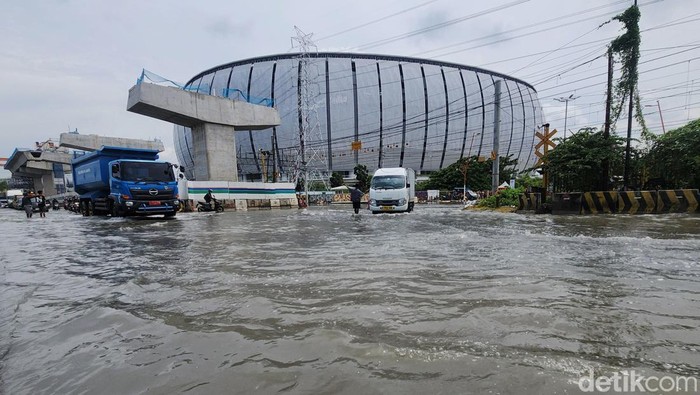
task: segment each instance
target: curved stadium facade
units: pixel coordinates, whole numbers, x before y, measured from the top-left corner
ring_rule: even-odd
[[[450,165],[462,157],[490,155],[493,146],[495,81],[501,80],[499,155],[516,158],[518,170],[530,167],[535,163],[534,148],[536,127],[544,121],[535,88],[521,80],[502,74],[469,66],[423,59],[390,56],[346,53],[314,53],[309,55],[307,66],[302,72],[299,53],[260,57],[228,63],[200,73],[186,84],[186,89],[201,93],[233,98],[247,97],[250,102],[272,102],[279,112],[282,121],[280,126],[260,131],[236,130],[236,150],[239,180],[258,181],[262,175],[260,151],[268,151],[283,179],[288,179],[293,170],[294,161],[300,142],[299,84],[303,79],[316,109],[310,123],[318,128],[312,142],[329,170],[351,175],[355,164],[365,164],[370,172],[379,167],[411,167],[421,174],[427,174]],[[188,128],[176,126],[174,132],[176,155],[187,170],[188,179],[193,179],[192,133]],[[361,149],[353,152],[351,145],[353,141],[361,141]]]

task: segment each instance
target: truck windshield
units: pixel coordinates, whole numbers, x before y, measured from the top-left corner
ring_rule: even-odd
[[[405,187],[405,177],[400,175],[388,175],[386,176],[373,176],[371,183],[371,188],[376,189],[399,189]]]
[[[169,182],[174,181],[174,176],[171,165],[164,163],[125,162],[122,162],[120,171],[122,180],[128,181],[161,182]]]

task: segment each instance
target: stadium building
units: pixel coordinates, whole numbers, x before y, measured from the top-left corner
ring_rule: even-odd
[[[187,82],[185,89],[206,94],[245,100],[255,104],[269,103],[278,109],[282,122],[280,126],[260,131],[236,131],[236,150],[239,180],[260,181],[264,166],[274,166],[283,179],[290,179],[300,143],[300,126],[304,117],[300,114],[300,85],[305,87],[314,110],[305,122],[315,127],[318,139],[310,141],[328,170],[350,176],[356,163],[366,165],[370,172],[379,167],[410,167],[424,175],[448,166],[463,157],[478,155],[489,157],[493,147],[495,82],[501,80],[499,155],[516,158],[518,170],[534,166],[535,133],[544,120],[535,89],[524,81],[502,74],[474,67],[432,60],[382,55],[319,52],[305,55],[289,54],[260,57],[228,63],[202,72]],[[192,180],[194,167],[191,130],[177,125],[174,132],[176,154]],[[362,142],[360,150],[353,150],[351,144],[356,141]]]

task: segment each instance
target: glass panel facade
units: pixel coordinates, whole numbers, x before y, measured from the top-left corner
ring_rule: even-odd
[[[419,170],[420,169],[425,131],[425,119],[426,109],[425,105],[424,82],[421,72],[421,65],[413,63],[403,63],[402,66],[405,96],[406,96],[406,139],[404,149],[404,157],[403,166]]]
[[[494,81],[501,80],[500,155],[509,155],[518,160],[518,168],[523,169],[535,163],[534,148],[536,127],[543,123],[543,115],[534,89],[527,84],[511,77],[467,66],[426,60],[385,56],[336,53],[312,54],[309,70],[309,88],[317,113],[311,117],[312,124],[317,122],[321,160],[330,166],[332,171],[351,173],[356,163],[365,164],[371,172],[379,167],[409,167],[428,173],[448,166],[463,156],[490,155],[493,143],[494,97]],[[188,83],[189,89],[242,101],[244,97],[273,99],[281,119],[281,125],[273,129],[276,140],[276,162],[283,179],[290,177],[299,147],[299,118],[298,103],[299,61],[295,54],[289,54],[239,61],[204,72]],[[272,151],[273,128],[260,131],[236,131],[236,149],[240,180],[256,179],[261,172],[258,150]],[[183,127],[174,127],[175,147],[179,160],[186,167],[188,178],[193,179],[190,169],[194,167],[191,130]],[[356,153],[351,150],[351,144],[356,138],[362,142],[362,149]]]
[[[358,154],[358,163],[367,165],[371,164],[376,166],[378,163],[379,141],[380,114],[377,63],[371,60],[360,59],[355,61],[356,68],[358,110],[358,135],[359,139],[362,143],[362,147]]]

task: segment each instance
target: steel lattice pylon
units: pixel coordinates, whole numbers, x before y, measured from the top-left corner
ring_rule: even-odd
[[[296,80],[298,99],[299,129],[299,144],[293,170],[293,180],[296,184],[300,179],[304,180],[304,187],[308,203],[308,194],[309,186],[313,183],[322,183],[325,190],[329,190],[329,172],[327,160],[324,156],[323,151],[325,140],[320,129],[317,107],[320,94],[318,79],[320,75],[316,63],[312,62],[310,55],[311,51],[317,52],[317,48],[311,39],[313,34],[307,34],[295,26],[296,36],[292,38],[292,47],[298,49],[298,74]]]

